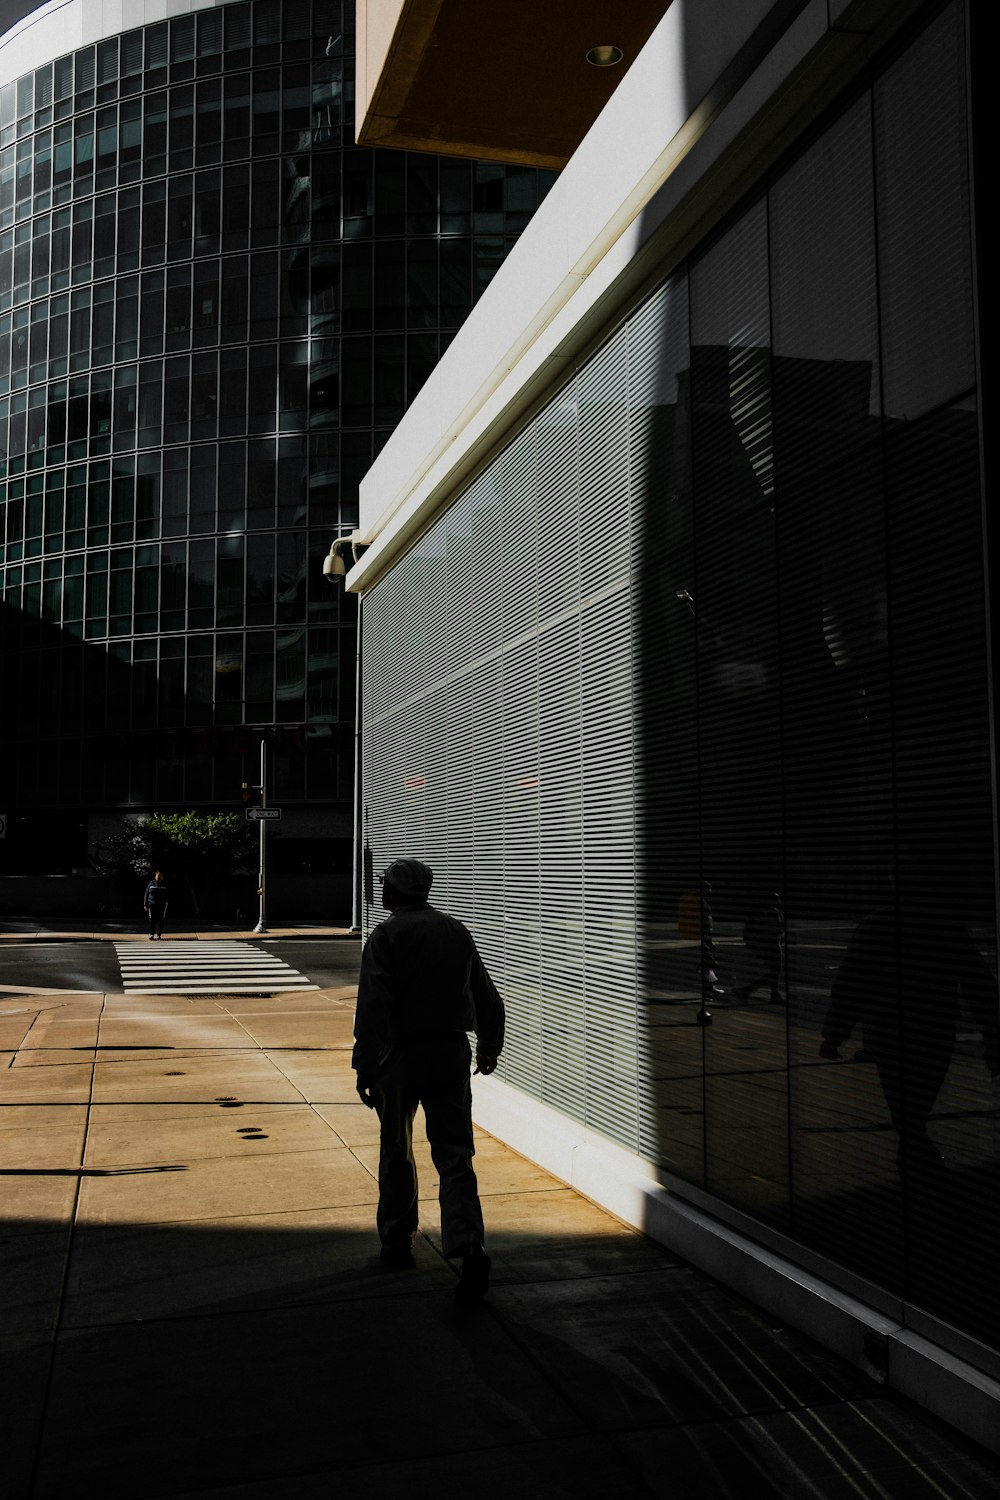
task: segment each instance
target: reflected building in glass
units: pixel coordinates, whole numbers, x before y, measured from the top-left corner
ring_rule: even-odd
[[[269,798],[287,810],[273,856],[278,870],[346,875],[350,868],[356,640],[355,602],[321,577],[330,540],[355,528],[359,480],[535,209],[553,175],[533,169],[367,150],[353,145],[354,4],[285,0],[167,6],[168,19],[110,35],[98,0],[34,7],[0,39],[0,511],[0,783],[8,835],[0,845],[0,871],[56,872],[85,864],[89,848],[127,812],[171,808],[239,809],[241,782],[256,780],[262,731],[272,747]],[[325,883],[316,901],[350,903],[348,886]]]

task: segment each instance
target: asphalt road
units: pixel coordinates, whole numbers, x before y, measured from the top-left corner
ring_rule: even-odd
[[[113,943],[109,941],[76,942],[35,940],[23,942],[5,941],[0,952],[0,995],[20,986],[33,988],[47,987],[88,992],[121,993],[123,989],[121,975]],[[270,941],[255,941],[254,946],[277,956],[321,987],[340,987],[357,983],[361,943],[350,939],[275,939]],[[166,942],[157,951],[157,957],[168,955],[168,946]]]

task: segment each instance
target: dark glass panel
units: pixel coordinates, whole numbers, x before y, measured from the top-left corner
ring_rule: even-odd
[[[880,290],[883,326],[885,409],[889,418],[910,420],[969,391],[975,380],[968,169],[967,120],[955,101],[963,96],[966,65],[962,8],[951,4],[876,86],[874,111],[878,216]]]
[[[166,443],[187,442],[189,438],[190,398],[190,360],[186,355],[164,360],[163,412],[163,436]]]
[[[247,428],[250,433],[274,432],[277,426],[277,351],[275,345],[251,346],[249,356],[247,403]]]
[[[167,276],[165,300],[165,318],[166,348],[171,351],[189,348],[191,341],[191,281],[192,269],[189,264],[179,267],[171,267]]]
[[[165,258],[166,224],[166,191],[164,182],[144,184],[142,206],[142,239],[141,254],[143,267],[162,264]]]
[[[220,389],[219,428],[220,436],[232,436],[246,432],[247,418],[247,366],[248,350],[244,348],[223,349],[220,354]]]
[[[247,654],[245,674],[246,714],[248,722],[274,722],[274,668],[275,654],[274,633],[270,630],[248,631],[246,638],[246,650]]]
[[[107,636],[108,578],[108,562],[107,553],[91,552],[86,561],[85,608],[85,635],[89,638]],[[103,682],[92,684],[94,696],[90,698],[85,685],[84,694],[84,723],[86,728],[96,729],[102,727],[98,722],[98,705],[103,705]]]
[[[225,154],[227,158],[247,156],[249,149],[251,92],[249,74],[227,75],[224,81],[223,132],[225,144]]]
[[[194,142],[194,88],[189,86],[172,87],[169,92],[169,171],[185,170],[192,165],[192,153]]]
[[[220,337],[223,343],[246,342],[248,321],[249,277],[247,259],[242,256],[224,258],[222,264],[221,317]]]
[[[406,341],[398,335],[387,335],[374,338],[371,363],[373,382],[373,416],[376,424],[395,424],[401,419],[405,407]]]
[[[117,264],[119,273],[134,271],[139,266],[139,236],[140,224],[139,191],[134,189],[118,193],[118,211],[117,234],[118,258]]]
[[[245,537],[232,535],[219,538],[217,565],[217,623],[221,628],[242,625],[246,592],[245,569]],[[230,672],[225,682],[220,681],[219,685],[229,689],[241,687],[241,674]]]
[[[422,156],[418,153],[411,153],[404,158],[406,163],[406,233],[411,235],[436,234],[438,227],[438,164],[435,159]]]
[[[90,289],[86,288],[73,293],[71,302],[70,321],[70,371],[77,371],[87,366],[90,361],[90,338],[91,334],[92,296]]]
[[[255,150],[272,151],[277,149],[280,126],[280,93],[281,75],[277,68],[257,69],[253,72],[251,93],[253,113],[253,129]]]
[[[870,103],[866,96],[785,173],[771,194],[775,462],[781,591],[785,844],[788,879],[787,989],[788,993],[794,1218],[796,1234],[888,1285],[900,1284],[902,1231],[894,1146],[874,1068],[859,1068],[848,1077],[819,1052],[833,992],[840,1004],[850,973],[843,963],[852,926],[883,897],[892,846],[891,751],[884,530]],[[883,993],[894,989],[894,958],[884,954]]]
[[[161,503],[162,531],[163,536],[183,536],[188,531],[188,488],[190,471],[189,456],[186,449],[176,449],[163,452],[162,495]]]
[[[470,234],[472,226],[471,216],[472,196],[472,170],[470,162],[445,161],[440,162],[440,229],[442,234]]]
[[[304,629],[277,631],[275,647],[275,717],[277,722],[297,724],[305,719],[305,655],[306,633]],[[283,604],[285,593],[292,595],[296,602],[300,589],[304,590],[304,557],[300,539],[279,537],[279,615],[287,608],[294,612],[297,603]],[[287,541],[286,555],[282,571],[281,549]]]
[[[135,440],[137,413],[138,372],[136,366],[119,366],[115,371],[114,414],[114,446],[116,450],[131,448],[135,446]]]
[[[405,231],[406,159],[404,153],[388,150],[375,152],[374,161],[373,206],[374,212],[374,232],[378,235],[400,235]]]
[[[190,175],[171,176],[169,184],[166,231],[168,260],[189,259],[192,253],[192,241],[194,222],[193,200],[194,180]]]
[[[278,306],[280,285],[278,255],[271,253],[254,255],[251,262],[252,272],[250,291],[250,340],[276,339],[278,330]]]
[[[216,471],[217,451],[214,444],[200,444],[190,449],[189,534],[210,532],[216,530]]]
[[[159,548],[154,546],[136,547],[135,556],[134,604],[136,633],[156,631],[159,605]],[[139,674],[144,684],[149,680],[146,674]]]
[[[195,355],[192,364],[192,412],[191,435],[193,440],[197,441],[216,437],[218,429],[218,354],[213,351]]]
[[[249,241],[249,217],[250,205],[249,168],[239,164],[225,167],[223,178],[222,227],[222,250],[233,251],[247,248]]]
[[[220,177],[218,171],[200,172],[195,181],[195,197],[194,250],[196,255],[217,254],[221,244],[221,216],[222,202]]]
[[[115,344],[115,360],[127,360],[135,357],[138,352],[139,283],[138,277],[121,277],[116,283]]]
[[[93,230],[94,206],[92,200],[75,206],[73,212],[72,251],[72,280],[74,284],[91,280],[93,275],[92,259],[93,255]]]
[[[136,473],[136,537],[141,538],[153,537],[159,534],[160,526],[160,453],[147,453],[138,455]],[[143,628],[155,629],[155,623]]]
[[[256,440],[248,444],[247,490],[248,509],[247,514],[247,524],[250,529],[274,526],[276,468],[274,444],[273,440]]]
[[[140,172],[143,150],[142,106],[138,99],[121,105],[118,129],[118,164],[121,182],[135,181]]]
[[[166,170],[168,99],[165,91],[145,95],[143,102],[143,131],[142,138],[144,175],[154,177]]]
[[[407,245],[407,286],[406,290],[407,322],[410,327],[431,327],[437,322],[439,299],[438,276],[438,245],[433,241],[415,241]]]
[[[868,1042],[873,1022],[865,1020],[865,1051],[873,1051],[892,1121],[900,1135],[900,1166],[909,1233],[908,1295],[992,1344],[1000,1338],[1000,1300],[981,1296],[1000,1230],[995,1197],[987,1188],[995,1161],[995,1142],[988,1128],[992,1099],[988,1070],[1000,1062],[996,980],[995,877],[989,703],[981,688],[988,674],[988,629],[983,554],[978,412],[970,401],[915,423],[895,424],[887,444],[889,596],[897,847],[895,895],[885,941],[895,943],[899,962],[898,1045],[879,1050]],[[959,1278],[949,1274],[958,1256],[969,1273]]]
[[[229,532],[244,531],[246,524],[246,445],[241,442],[221,443],[219,450],[219,468],[218,523],[220,531]]]
[[[96,124],[95,163],[96,171],[95,186],[97,190],[114,186],[116,181],[119,145],[118,108],[107,108],[98,111]]]
[[[693,470],[696,498],[694,584],[691,592],[697,636],[702,879],[711,885],[713,913],[735,922],[744,939],[735,961],[734,1005],[705,1030],[706,1185],[766,1220],[788,1223],[787,1065],[782,952],[785,934],[780,762],[776,731],[780,713],[771,409],[770,329],[766,206],[758,202],[691,270],[691,355]]]
[[[93,246],[94,264],[93,272],[95,279],[112,275],[115,269],[117,216],[116,194],[107,194],[96,200],[95,209]]]
[[[252,165],[251,235],[251,246],[264,246],[277,244],[280,239],[281,219],[281,162],[277,159],[263,161],[255,161]]]
[[[188,605],[188,615],[187,624],[189,628],[211,628],[215,622],[215,544],[212,539],[193,541],[189,544]]]
[[[139,399],[137,440],[140,447],[157,446],[162,440],[163,369],[159,360],[144,363],[139,366]]]
[[[345,239],[366,238],[371,233],[372,168],[370,151],[360,149],[345,153],[343,160],[343,235]]]
[[[348,245],[344,247],[342,265],[342,325],[345,331],[355,331],[372,327],[372,247],[370,243]],[[380,251],[389,248],[380,245]]]
[[[341,380],[341,416],[344,426],[372,426],[372,340],[368,338],[346,338],[342,341],[341,356],[342,365]]]

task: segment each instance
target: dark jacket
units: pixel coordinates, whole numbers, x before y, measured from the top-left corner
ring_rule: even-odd
[[[352,1061],[359,1074],[370,1075],[375,1072],[394,1041],[409,1036],[475,1032],[480,1048],[491,1056],[499,1055],[504,1041],[504,1005],[484,966],[471,934],[461,921],[421,901],[399,905],[370,935],[363,950],[354,1033],[356,1040]]]
[[[152,880],[147,886],[144,896],[143,905],[152,910],[166,909],[168,899],[168,889],[166,883]]]

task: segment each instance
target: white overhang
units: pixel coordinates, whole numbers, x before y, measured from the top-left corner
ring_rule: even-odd
[[[403,554],[587,348],[641,293],[680,260],[916,7],[916,0],[753,0],[735,7],[730,0],[674,0],[632,68],[585,138],[362,482],[357,539],[368,547],[346,578],[347,589],[364,593]]]

